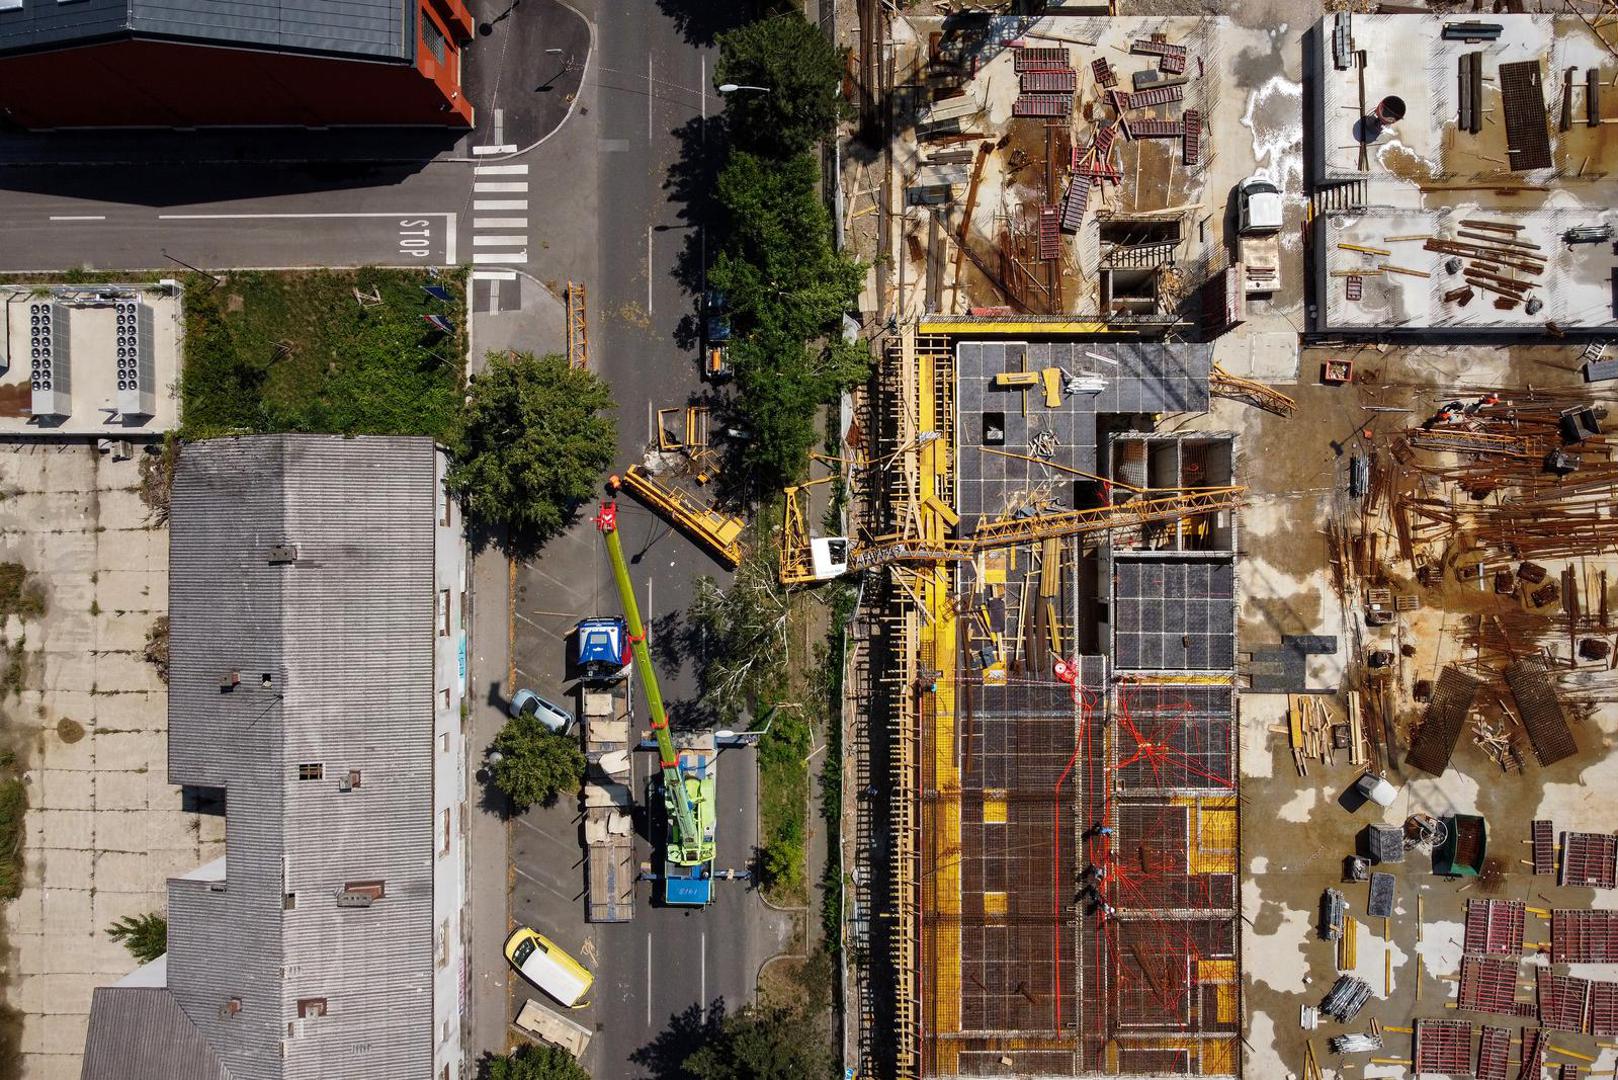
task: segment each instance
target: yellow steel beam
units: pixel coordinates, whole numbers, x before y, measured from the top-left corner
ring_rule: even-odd
[[[916,331],[921,334],[953,334],[977,336],[1076,336],[1139,337],[1139,331],[1132,327],[1115,327],[1100,321],[1060,318],[1043,319],[1023,317],[989,318],[962,316],[935,315],[922,317]]]
[[[659,482],[639,465],[631,465],[624,474],[624,485],[645,504],[669,518],[676,526],[701,543],[730,568],[735,568],[742,559],[741,535],[746,526],[743,520],[706,506],[683,491]]]

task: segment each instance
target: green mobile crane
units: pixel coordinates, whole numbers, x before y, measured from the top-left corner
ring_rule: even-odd
[[[702,907],[711,901],[715,844],[716,754],[710,740],[709,746],[676,750],[670,733],[668,719],[646,642],[646,636],[617,529],[615,502],[604,502],[595,521],[605,541],[628,626],[631,648],[647,699],[659,753],[664,801],[669,830],[663,879],[666,904]]]

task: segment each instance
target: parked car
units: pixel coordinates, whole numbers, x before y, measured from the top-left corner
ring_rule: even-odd
[[[545,936],[528,927],[519,927],[510,934],[504,946],[505,957],[525,979],[568,1008],[578,1008],[588,1004],[584,999],[593,984],[593,975],[578,962]]]
[[[576,725],[576,717],[572,712],[547,700],[531,690],[526,688],[517,690],[511,699],[508,712],[514,718],[526,715],[534,715],[550,730],[558,734],[568,734]]]

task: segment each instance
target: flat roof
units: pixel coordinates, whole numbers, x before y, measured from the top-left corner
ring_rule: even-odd
[[[84,286],[13,286],[0,291],[4,310],[0,320],[0,435],[100,436],[110,438],[154,437],[179,426],[178,392],[183,324],[181,293],[150,284]],[[125,414],[119,401],[118,318],[120,301],[144,306],[150,313],[150,369],[142,374],[149,377],[150,414]],[[67,407],[63,416],[35,416],[32,388],[33,308],[48,302],[58,313],[55,348],[67,365]]]
[[[1549,322],[1564,330],[1606,329],[1618,325],[1618,308],[1614,301],[1613,271],[1618,262],[1613,241],[1567,245],[1562,235],[1571,228],[1610,225],[1618,238],[1618,210],[1590,207],[1502,211],[1465,204],[1429,209],[1374,208],[1363,212],[1334,212],[1317,217],[1317,328],[1324,331],[1453,331],[1544,332]],[[1483,247],[1489,244],[1460,234],[1488,235],[1491,231],[1462,223],[1483,220],[1512,227],[1499,232],[1545,260],[1540,273],[1498,265],[1487,273],[1533,283],[1521,302],[1506,310],[1495,305],[1500,295],[1478,285],[1466,305],[1443,297],[1468,284],[1468,273],[1480,260],[1464,258],[1460,272],[1450,273],[1445,267],[1452,255],[1426,249],[1426,237]],[[1390,265],[1419,274],[1384,271],[1359,277],[1360,299],[1350,300],[1348,272]],[[1345,244],[1391,252],[1387,257],[1346,248]],[[1529,297],[1544,305],[1530,315]]]
[[[1609,124],[1586,124],[1585,89],[1588,72],[1593,68],[1608,91],[1599,104],[1601,112],[1618,116],[1618,92],[1611,91],[1618,61],[1579,16],[1466,14],[1443,17],[1418,14],[1327,16],[1318,25],[1311,64],[1320,72],[1315,157],[1324,179],[1356,179],[1362,176],[1427,187],[1478,180],[1535,183],[1578,176],[1591,181],[1618,171],[1618,132]],[[1518,172],[1510,170],[1499,66],[1525,62],[1539,65],[1552,161],[1550,167]],[[1477,133],[1461,129],[1461,57],[1481,53],[1481,113]],[[1405,118],[1380,131],[1359,127],[1361,117],[1389,95],[1404,99]],[[1501,29],[1496,40],[1444,40],[1445,26],[1476,22]],[[1350,56],[1363,52],[1364,66],[1337,67],[1334,33],[1344,17],[1350,38]],[[1565,72],[1575,69],[1570,130],[1559,131]],[[1362,168],[1361,135],[1372,135]]]

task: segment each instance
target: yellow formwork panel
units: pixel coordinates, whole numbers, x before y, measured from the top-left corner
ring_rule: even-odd
[[[983,800],[983,815],[982,819],[985,824],[1005,824],[1008,820],[1008,806],[1004,791],[986,791]]]
[[[1078,335],[1139,337],[1137,329],[1113,327],[1104,322],[1074,319],[991,319],[967,317],[931,316],[920,320],[916,331],[921,334],[958,334],[973,337],[1026,336],[1069,336]]]
[[[1234,983],[1236,976],[1236,961],[1232,959],[1202,959],[1197,962],[1197,976],[1199,983]]]
[[[1236,873],[1236,812],[1232,809],[1211,809],[1199,806],[1197,813],[1196,846],[1190,857],[1190,872],[1196,874]]]
[[[1235,1037],[1227,1039],[1210,1039],[1203,1042],[1200,1063],[1202,1076],[1235,1076],[1237,1071],[1237,1049]]]
[[[1008,900],[1006,892],[996,891],[986,891],[983,895],[983,914],[990,916],[1002,916],[1006,914],[1008,907]]]

